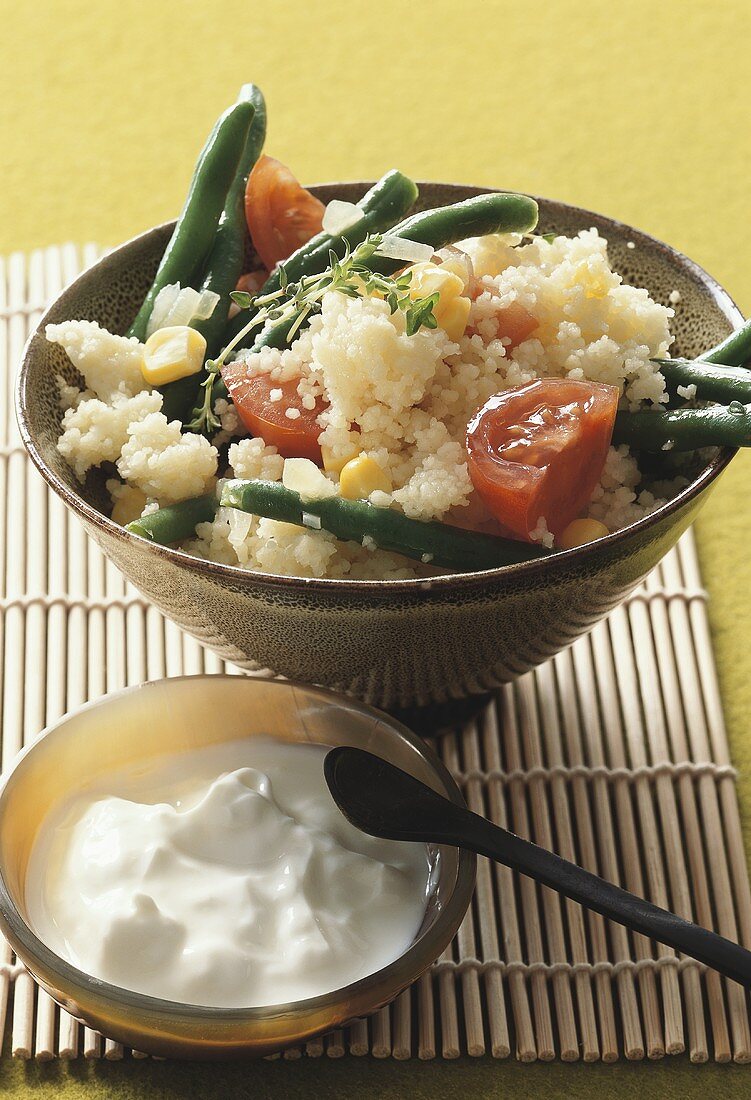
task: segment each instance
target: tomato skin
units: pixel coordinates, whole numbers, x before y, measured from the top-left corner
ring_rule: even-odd
[[[599,480],[611,440],[619,396],[618,388],[598,383],[558,379],[542,379],[491,397],[472,419],[467,428],[468,466],[473,485],[506,534],[528,541],[542,516],[553,535],[557,537],[570,522],[581,514]]]
[[[309,410],[304,407],[297,391],[298,379],[282,382],[275,381],[267,374],[248,376],[246,365],[239,361],[223,366],[221,373],[240,419],[251,435],[261,437],[267,445],[274,445],[284,458],[300,457],[307,458],[321,465],[322,457],[318,438],[323,430],[316,420],[326,406],[319,398],[314,410]],[[296,419],[290,419],[284,414],[287,408],[297,408],[301,415]],[[282,390],[282,398],[274,403],[271,399],[271,390]]]
[[[287,167],[274,158],[264,155],[257,161],[250,173],[245,191],[245,211],[248,228],[254,246],[265,268],[270,271],[321,230],[325,206],[300,184]]]
[[[531,313],[518,303],[514,302],[497,313],[496,317],[498,325],[497,338],[506,338],[510,340],[510,344],[506,345],[508,350],[512,350],[531,336],[534,331],[539,327],[539,322]]]

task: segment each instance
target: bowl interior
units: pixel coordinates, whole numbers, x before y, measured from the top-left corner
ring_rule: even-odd
[[[162,680],[126,690],[78,710],[43,735],[19,759],[0,793],[0,913],[21,941],[30,961],[40,960],[73,982],[105,988],[48,951],[27,925],[24,887],[29,855],[41,823],[54,806],[71,791],[80,790],[110,770],[134,763],[145,765],[162,754],[267,734],[284,741],[357,746],[381,755],[451,799],[462,802],[457,787],[432,751],[403,727],[374,710],[328,692],[291,683],[233,676],[203,676]],[[430,941],[454,920],[457,924],[469,902],[474,876],[474,859],[451,848],[430,848],[431,884],[425,919],[411,952],[422,944],[430,956]],[[119,991],[128,1001],[155,1001],[134,993]],[[238,1015],[235,1010],[213,1009],[214,1014]],[[192,1006],[181,1006],[188,1015]]]
[[[76,504],[81,501],[104,516],[109,514],[110,504],[104,485],[108,473],[94,470],[83,487],[56,448],[61,418],[57,377],[61,376],[69,382],[81,382],[62,349],[45,341],[42,326],[74,318],[93,319],[114,332],[124,332],[149,287],[172,228],[171,222],[146,233],[109,253],[65,290],[49,310],[27,350],[19,384],[19,413],[22,429],[33,456],[53,485]],[[646,289],[655,300],[669,305],[671,293],[679,292],[672,327],[675,338],[673,353],[693,357],[726,336],[743,318],[727,293],[697,265],[670,247],[622,223],[567,204],[540,199],[540,231],[572,235],[593,226],[607,239],[611,263],[627,282]],[[421,183],[418,206],[426,208],[460,200],[488,189],[451,184]],[[320,185],[312,189],[324,203],[335,197],[356,201],[368,186],[367,182]]]

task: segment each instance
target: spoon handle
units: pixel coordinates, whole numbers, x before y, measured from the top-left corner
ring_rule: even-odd
[[[615,885],[539,846],[489,822],[478,815],[465,811],[455,816],[456,831],[453,841],[446,836],[447,840],[505,864],[610,919],[700,961],[729,978],[745,986],[751,986],[751,951],[717,934],[663,909]]]

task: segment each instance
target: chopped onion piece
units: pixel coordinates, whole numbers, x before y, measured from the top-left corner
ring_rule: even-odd
[[[303,502],[323,499],[336,495],[336,487],[311,460],[303,458],[287,458],[284,464],[282,480],[284,487],[299,494]]]
[[[351,202],[333,199],[327,204],[322,221],[322,227],[325,232],[332,235],[339,235],[352,226],[359,222],[363,216],[362,208]]]
[[[396,260],[402,260],[406,263],[413,263],[431,260],[434,252],[433,246],[413,241],[390,234],[385,234],[377,251],[379,255]]]
[[[228,515],[230,531],[229,536],[229,541],[234,545],[242,544],[247,538],[250,532],[254,516],[236,509],[228,509]]]
[[[321,530],[322,524],[320,517],[306,512],[302,512],[302,522],[304,526],[314,530]]]
[[[146,333],[147,337],[159,328],[164,327],[164,319],[169,313],[180,291],[180,285],[178,283],[165,285],[155,299],[151,315],[148,322]]]
[[[160,291],[155,300],[146,333],[147,337],[159,329],[172,326],[185,326],[194,321],[204,320],[210,317],[220,299],[219,295],[214,292],[206,290],[200,292],[190,287],[181,288],[179,284],[169,284]]]
[[[197,302],[191,319],[202,320],[210,318],[220,300],[220,295],[215,292],[203,289]]]

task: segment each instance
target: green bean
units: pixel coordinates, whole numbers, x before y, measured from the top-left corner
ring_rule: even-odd
[[[738,329],[732,333],[720,343],[699,357],[701,361],[729,366],[744,366],[751,358],[751,320],[748,320]]]
[[[212,359],[219,352],[230,303],[229,295],[235,288],[243,269],[248,234],[245,216],[244,198],[248,175],[259,157],[265,140],[267,115],[264,97],[256,85],[247,85],[242,92],[255,111],[237,171],[228,191],[207,263],[201,289],[221,296],[211,316],[206,320],[194,322],[193,327],[203,334],[207,342],[206,359]],[[163,397],[163,412],[169,420],[178,419],[184,423],[189,417],[206,374],[204,370],[196,374],[171,382],[161,389]]]
[[[368,234],[384,232],[392,227],[414,203],[418,195],[418,188],[412,180],[397,170],[389,170],[357,203],[364,215],[355,223],[339,234],[319,233],[284,261],[284,271],[289,282],[297,282],[303,275],[316,274],[325,270],[330,264],[329,252],[333,251],[340,257],[344,254],[346,243],[352,249],[362,242]],[[278,290],[281,285],[279,270],[270,275],[258,294],[264,295]]]
[[[196,323],[194,327],[203,334],[207,341],[207,355],[212,359],[220,350],[230,304],[229,293],[234,290],[243,271],[248,234],[245,213],[245,192],[249,174],[261,154],[265,140],[267,121],[266,103],[261,92],[254,84],[247,87],[247,99],[253,104],[255,112],[235,179],[230,187],[209,258],[201,290],[218,293],[223,300],[208,319]]]
[[[538,220],[538,206],[534,199],[525,195],[512,193],[490,193],[476,196],[455,204],[419,212],[398,225],[388,234],[431,246],[436,250],[466,238],[498,233],[527,233],[534,229]],[[371,269],[389,275],[404,266],[404,261],[376,255],[368,264]]]
[[[751,403],[751,371],[740,367],[732,367],[720,366],[701,360],[671,359],[658,359],[653,361],[658,364],[671,394],[675,393],[678,387],[696,386],[696,398],[727,404],[734,400],[744,403]]]
[[[390,230],[389,235],[411,240],[430,245],[436,250],[463,239],[495,233],[528,232],[537,225],[538,211],[537,203],[527,196],[510,193],[494,193],[477,196],[455,204],[419,212]],[[257,335],[251,347],[255,351],[265,346],[281,348],[286,345],[288,332],[295,325],[296,316],[273,325],[269,325]],[[405,266],[405,261],[376,255],[365,265],[372,270],[388,275]],[[247,314],[241,315],[247,324]]]
[[[694,450],[710,446],[751,447],[751,406],[733,400],[728,406],[717,405],[704,408],[626,412],[617,413],[613,439],[613,443],[625,443],[634,449],[655,452],[665,449],[679,451]]]
[[[209,522],[214,518],[217,507],[216,494],[212,492],[199,497],[179,502],[159,509],[127,524],[126,530],[150,541],[165,545],[175,543],[194,536],[196,527],[199,523]]]
[[[212,246],[229,187],[237,171],[254,114],[254,106],[248,97],[247,85],[241,92],[238,101],[226,110],[215,125],[198,160],[183,209],[163,255],[153,282],[127,334],[143,341],[156,297],[163,286],[178,282],[183,286],[190,285],[202,266]]]
[[[363,501],[352,501],[334,497],[303,502],[299,495],[278,483],[259,480],[226,481],[221,496],[221,505],[236,508],[255,515],[318,529],[307,517],[316,517],[321,527],[342,540],[361,543],[364,537],[370,538],[378,547],[433,565],[456,570],[483,570],[521,562],[542,556],[545,552],[540,546],[473,532],[439,522],[428,522],[411,519],[393,509],[375,506]]]
[[[418,190],[413,181],[397,170],[391,170],[367,192],[358,204],[364,215],[343,233],[334,235],[324,232],[319,233],[284,261],[283,267],[288,282],[297,282],[302,276],[319,273],[329,268],[331,251],[339,257],[343,257],[347,243],[352,249],[363,241],[368,234],[379,233],[389,229],[404,215],[417,198]],[[228,344],[247,323],[251,315],[245,311],[231,321],[225,331],[224,345]],[[266,281],[258,295],[270,294],[281,288],[281,274],[278,268]],[[243,342],[238,347],[247,346]]]

